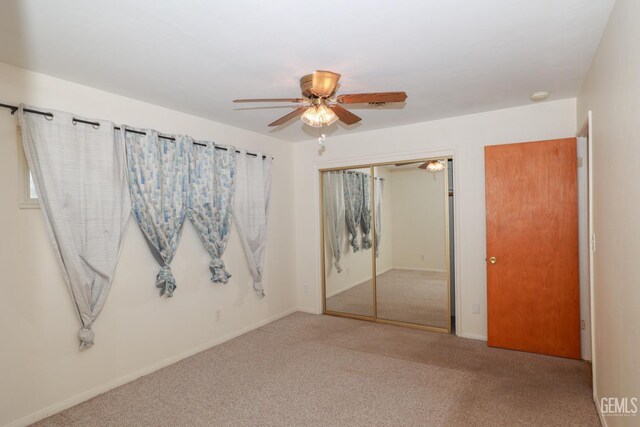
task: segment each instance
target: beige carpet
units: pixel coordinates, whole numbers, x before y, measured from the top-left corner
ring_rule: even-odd
[[[448,328],[448,285],[446,279],[446,273],[441,272],[392,269],[378,276],[376,281],[378,318],[400,321],[443,328]],[[333,311],[373,316],[373,300],[372,281],[369,280],[346,290],[327,299],[326,308]]]
[[[489,348],[483,342],[458,338],[454,336],[342,318],[297,313],[111,391],[38,423],[42,426],[304,426],[312,425],[367,426],[598,426],[599,422],[591,398],[588,372],[583,362],[498,349]]]

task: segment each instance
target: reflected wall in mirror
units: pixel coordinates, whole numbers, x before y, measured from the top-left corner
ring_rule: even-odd
[[[431,166],[426,169],[426,161],[380,166],[374,168],[376,177],[384,180],[384,188],[376,221],[380,221],[383,229],[376,268],[377,318],[427,326],[450,330],[450,314],[448,236],[448,192],[447,159],[431,161]]]
[[[371,177],[371,167],[364,168],[322,172],[322,192],[324,244],[325,311],[350,314],[371,317],[375,316],[374,290],[372,277],[373,267],[372,248]]]

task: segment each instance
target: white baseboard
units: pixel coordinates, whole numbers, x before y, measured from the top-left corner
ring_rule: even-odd
[[[196,354],[216,346],[287,316],[300,310],[296,307],[262,320],[239,330],[215,339],[209,342],[178,354],[118,378],[105,384],[96,387],[49,406],[36,412],[9,423],[4,427],[20,427],[27,426],[99,395],[170,365]]]
[[[401,270],[412,271],[410,270],[417,271],[426,271],[440,273],[447,273],[446,269],[422,268],[424,267],[401,267],[395,266],[390,268],[391,269]]]
[[[376,273],[377,276],[381,275],[393,269],[395,267],[390,266],[390,267],[381,270]]]
[[[458,337],[470,339],[485,341],[486,342],[487,341],[487,337],[488,336],[484,335],[471,334],[460,332],[456,334]]]
[[[317,315],[321,315],[322,313],[322,309],[318,310],[306,308],[298,308],[297,311],[310,314]]]

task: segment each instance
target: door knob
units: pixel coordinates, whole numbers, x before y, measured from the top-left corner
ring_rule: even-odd
[[[490,257],[490,259],[489,260],[491,264],[496,264],[497,260],[496,257]]]

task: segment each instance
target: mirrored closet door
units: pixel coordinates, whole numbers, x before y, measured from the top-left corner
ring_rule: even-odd
[[[452,164],[452,159],[425,159],[347,169],[321,171],[322,185],[323,235],[325,313],[450,333],[452,327],[451,306],[452,296],[451,278],[450,228],[449,211],[452,192],[448,171]]]

